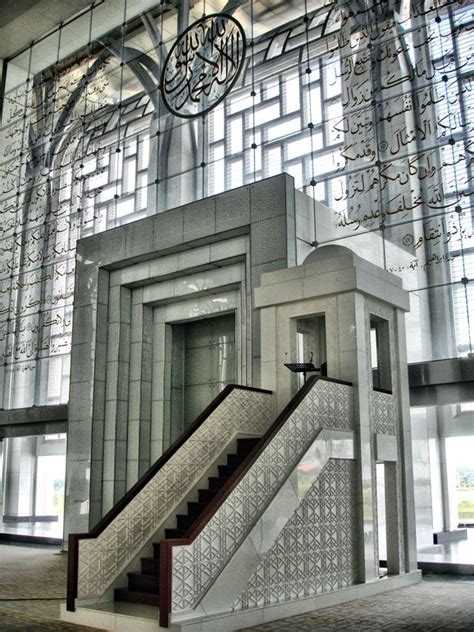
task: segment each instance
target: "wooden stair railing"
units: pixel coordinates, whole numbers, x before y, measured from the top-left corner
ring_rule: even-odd
[[[272,394],[269,390],[233,384],[226,386],[195,420],[131,488],[88,533],[69,534],[68,545],[68,563],[67,596],[66,608],[70,611],[75,611],[75,602],[78,592],[79,546],[80,540],[97,538],[112,522],[131,501],[153,478],[159,471],[174,455],[229,395],[235,389],[239,389],[263,393]]]

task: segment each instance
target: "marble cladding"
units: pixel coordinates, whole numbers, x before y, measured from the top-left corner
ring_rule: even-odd
[[[364,381],[366,391],[365,402],[369,402],[369,391],[372,387],[366,359],[370,344],[361,334],[363,329],[369,337],[369,328],[365,321],[366,314],[365,307],[373,296],[373,305],[379,305],[381,313],[390,312],[392,320],[397,307],[402,310],[408,309],[408,294],[401,286],[400,279],[363,260],[346,249],[339,251],[323,248],[314,252],[303,266],[263,274],[261,286],[255,291],[255,303],[261,310],[262,318],[272,331],[262,336],[262,384],[277,391],[279,410],[283,407],[290,396],[295,392],[296,382],[283,367],[286,362],[294,362],[296,357],[296,333],[294,329],[295,318],[325,314],[327,363],[330,376],[360,384]],[[311,259],[318,252],[318,260]],[[394,371],[398,371],[398,366],[394,366]]]
[[[85,484],[67,489],[65,536],[71,531],[87,531],[162,452],[164,435],[163,418],[167,416],[166,397],[157,397],[167,389],[166,364],[154,354],[166,344],[166,326],[157,327],[157,317],[179,318],[179,304],[184,319],[203,317],[217,312],[219,300],[227,301],[227,308],[239,314],[236,335],[239,339],[239,381],[244,384],[258,384],[260,380],[259,313],[252,306],[251,295],[263,272],[296,265],[295,194],[292,178],[283,174],[80,240],[77,249],[77,276],[72,355],[70,403],[69,407],[70,429],[68,445],[68,480],[73,475]],[[231,302],[227,300],[230,292],[235,292]]]
[[[271,394],[235,388],[197,429],[184,445],[179,448],[150,481],[130,502],[125,508],[97,538],[80,540],[79,549],[79,569],[78,598],[98,598],[150,540],[169,514],[190,492],[211,464],[239,434],[262,435],[270,424],[272,413]]]
[[[311,445],[322,428],[352,430],[354,423],[353,416],[352,387],[327,381],[318,381],[291,415],[249,470],[192,543],[188,545],[173,547],[172,562],[172,613],[196,608],[210,587],[248,537],[251,530],[264,509],[273,498]]]
[[[397,439],[395,435],[381,434],[375,434],[375,457],[377,461],[382,462],[386,461],[395,462],[398,460],[398,452]]]
[[[380,300],[385,301],[406,311],[409,309],[409,295],[402,287],[400,278],[360,258],[346,249],[347,254],[339,254],[333,258],[322,257],[313,263],[310,256],[310,262],[287,270],[282,275],[280,271],[265,274],[262,280],[262,285],[255,291],[256,303],[258,307],[327,295],[331,295],[350,290],[356,290],[366,292]]]
[[[347,587],[355,583],[357,575],[356,534],[357,522],[355,462],[349,460],[331,459],[323,468],[304,496],[301,502],[281,531],[273,545],[250,577],[246,587],[234,604],[233,610],[247,610],[296,600]]]
[[[365,320],[368,324],[373,316],[384,321],[386,325],[388,340],[381,347],[382,355],[379,359],[379,363],[389,367],[391,392],[383,393],[374,390],[371,362],[371,354],[367,353],[367,373],[369,381],[371,416],[371,427],[374,432],[399,435],[399,365],[398,348],[395,327],[395,311],[392,306],[383,303],[372,298],[365,301]],[[370,326],[366,328],[366,348],[371,351]]]

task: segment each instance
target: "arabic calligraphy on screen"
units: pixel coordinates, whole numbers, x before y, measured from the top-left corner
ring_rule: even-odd
[[[165,62],[161,83],[163,99],[168,109],[177,116],[185,118],[193,118],[209,111],[224,99],[238,78],[244,61],[246,43],[244,31],[239,22],[231,16],[223,14],[216,14],[203,17],[194,23],[176,40]]]

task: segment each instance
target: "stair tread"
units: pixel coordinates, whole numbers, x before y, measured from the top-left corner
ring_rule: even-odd
[[[160,572],[159,563],[155,565],[151,562],[147,569],[146,564],[145,562],[145,569],[142,564],[141,576],[142,575],[143,576],[159,578]],[[154,561],[153,558],[149,558]]]
[[[171,539],[178,539],[182,538],[186,530],[186,529],[169,528],[165,529],[165,538],[166,540]]]
[[[152,574],[136,572],[127,572],[128,580],[128,590],[133,592],[136,591],[154,595],[159,593],[159,574]]]
[[[237,453],[241,453],[246,450],[250,451],[256,444],[260,441],[261,437],[252,437],[248,438],[241,438],[237,439]]]
[[[200,488],[203,489],[207,489],[208,491],[210,484],[219,483],[221,482],[221,478],[218,476],[213,476],[208,478],[208,488]]]
[[[159,593],[150,593],[141,591],[131,590],[125,587],[124,587],[114,589],[114,596],[117,601],[127,601],[133,603],[146,603],[144,604],[159,606]]]
[[[128,574],[126,575],[133,577],[140,577],[145,576],[149,577],[153,576],[147,573],[144,573],[140,571],[130,571],[126,573]]]
[[[190,509],[197,509],[202,508],[202,503],[200,503],[197,501],[191,501],[187,503],[188,507],[188,512],[189,510]]]
[[[237,469],[237,465],[218,465],[219,477],[220,480],[222,476],[230,475]]]

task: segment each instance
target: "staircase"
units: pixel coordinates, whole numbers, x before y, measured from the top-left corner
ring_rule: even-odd
[[[198,489],[198,502],[187,502],[188,509],[187,514],[176,514],[176,528],[165,528],[165,539],[169,540],[173,539],[185,538],[192,529],[194,525],[218,492],[260,440],[259,436],[255,438],[243,438],[237,439],[237,452],[227,455],[227,464],[218,466],[218,477],[209,477],[207,489]],[[141,558],[141,571],[128,573],[128,587],[116,588],[114,592],[115,601],[144,604],[155,606],[159,606],[159,593],[160,543],[153,543],[154,556],[149,558]]]

